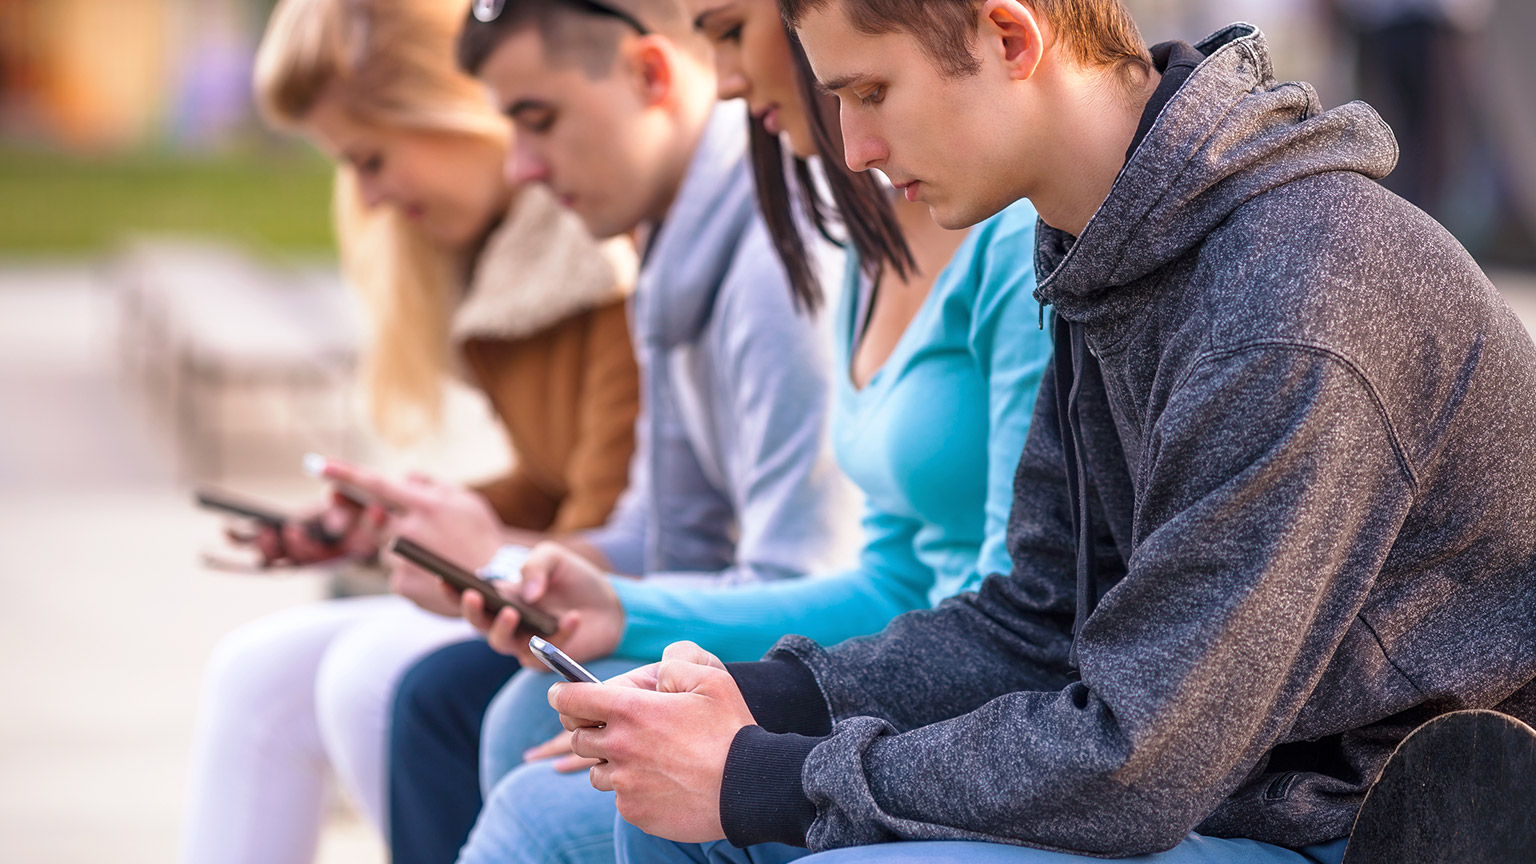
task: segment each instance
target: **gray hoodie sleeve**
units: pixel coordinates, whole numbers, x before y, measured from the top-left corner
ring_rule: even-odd
[[[883,634],[827,650],[789,639],[778,650],[809,668],[836,724],[831,735],[808,746],[791,735],[742,734],[731,752],[721,810],[733,843],[796,839],[787,834],[753,836],[753,813],[806,807],[802,840],[815,850],[906,839],[979,839],[1113,857],[1170,849],[1241,785],[1255,764],[1293,722],[1355,616],[1412,502],[1415,480],[1369,383],[1344,359],[1302,346],[1270,344],[1206,355],[1174,389],[1142,452],[1134,551],[1128,571],[1090,616],[1079,641],[1081,681],[1061,683],[1074,590],[1060,490],[1025,488],[1026,473],[1059,455],[1052,418],[1037,416],[1023,462],[1010,546],[1016,568],[1009,578],[994,577],[975,595],[898,619]],[[751,786],[751,773],[731,770],[772,758],[774,748],[802,757],[798,803]]]

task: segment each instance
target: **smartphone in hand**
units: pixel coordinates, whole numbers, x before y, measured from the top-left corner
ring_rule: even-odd
[[[558,628],[557,618],[516,599],[504,597],[497,591],[492,583],[448,561],[438,554],[407,538],[397,537],[390,542],[388,550],[429,572],[461,591],[468,590],[477,592],[484,598],[487,611],[494,615],[509,607],[517,611],[520,617],[520,629],[524,628],[543,636],[553,635]]]
[[[529,647],[540,660],[553,671],[572,683],[603,683],[590,672],[555,646],[535,635],[529,642]]]
[[[200,506],[251,520],[264,527],[280,532],[292,518],[276,510],[218,490],[201,488],[194,491],[195,501]],[[318,518],[305,520],[301,524],[308,537],[323,546],[334,546],[343,538],[328,531]]]

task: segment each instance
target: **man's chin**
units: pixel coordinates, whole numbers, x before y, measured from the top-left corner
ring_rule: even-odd
[[[970,228],[1002,211],[1007,205],[998,205],[993,202],[966,202],[940,201],[928,203],[930,216],[937,225],[948,230],[961,230]]]
[[[581,210],[574,210],[575,215],[581,220],[587,231],[594,238],[600,240],[608,239],[628,232],[631,228],[617,224],[622,220],[618,220],[609,214],[593,213]]]

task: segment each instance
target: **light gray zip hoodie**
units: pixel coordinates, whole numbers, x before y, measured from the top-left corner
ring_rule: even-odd
[[[631,324],[642,377],[641,408],[629,487],[607,524],[586,536],[606,554],[618,572],[724,584],[820,573],[852,557],[858,511],[850,486],[835,466],[828,439],[831,364],[829,330],[810,314],[795,310],[786,274],[760,217],[748,163],[745,108],[738,102],[717,105],[666,221],[656,228],[641,267],[631,307]],[[841,255],[830,248],[818,250],[824,273],[835,273]],[[823,277],[823,286],[837,286],[836,278]]]
[[[1374,182],[1395,164],[1396,143],[1376,113],[1359,103],[1323,112],[1310,86],[1275,82],[1263,36],[1238,24],[1200,44],[1193,72],[1163,108],[1079,239],[1042,225],[1037,243],[1038,296],[1056,307],[1058,342],[1017,474],[1008,545],[1015,569],[936,609],[898,617],[880,635],[826,649],[790,636],[764,662],[731,668],[759,724],[738,733],[725,768],[721,815],[733,842],[798,841],[817,849],[909,839],[981,839],[1116,858],[1170,849],[1191,831],[1298,847],[1346,836],[1363,796],[1397,743],[1416,725],[1453,708],[1497,707],[1530,721],[1536,709],[1536,346],[1471,258],[1439,224]]]

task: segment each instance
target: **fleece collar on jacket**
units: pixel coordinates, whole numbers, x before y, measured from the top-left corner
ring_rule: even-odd
[[[1069,320],[1091,322],[1111,291],[1158,270],[1200,243],[1237,208],[1261,194],[1301,178],[1338,170],[1355,171],[1380,180],[1397,164],[1396,139],[1374,110],[1359,101],[1325,112],[1310,84],[1276,83],[1265,38],[1256,27],[1241,22],[1222,29],[1196,46],[1206,57],[1160,114],[1121,172],[1110,193],[1078,238],[1042,224],[1038,232],[1036,265],[1040,280],[1035,296],[1044,304],[1053,304]]]
[[[735,258],[737,245],[756,208],[733,205],[744,195],[752,195],[752,182],[745,164],[747,121],[745,106],[738,100],[715,106],[680,189],[643,262],[637,286],[639,318],[636,322],[637,340],[650,348],[665,350],[696,340],[710,317],[715,296]]]
[[[574,214],[560,207],[544,186],[531,184],[521,189],[504,221],[491,233],[476,263],[468,291],[453,317],[451,335],[455,345],[476,337],[513,340],[531,336],[575,314],[626,295],[634,283],[635,257],[632,245],[626,238],[597,243]]]

